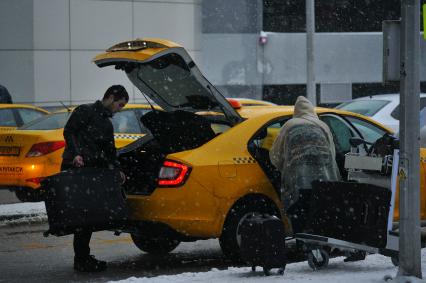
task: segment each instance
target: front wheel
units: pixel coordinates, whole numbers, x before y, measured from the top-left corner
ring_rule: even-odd
[[[131,234],[131,237],[135,245],[141,250],[150,254],[164,255],[174,250],[180,243],[180,241],[169,236],[165,235],[150,236],[137,234]]]

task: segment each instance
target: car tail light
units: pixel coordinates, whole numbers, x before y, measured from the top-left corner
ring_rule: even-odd
[[[181,163],[165,160],[160,170],[159,175],[158,186],[179,186],[183,185],[188,177],[191,170],[191,167]]]
[[[37,184],[37,185],[41,184],[41,182],[46,178],[42,177],[37,177],[33,178],[30,178],[25,180],[25,181]]]
[[[56,141],[52,142],[48,142],[38,143],[33,145],[30,150],[27,154],[26,157],[36,157],[48,154],[64,147],[65,145],[65,141]]]

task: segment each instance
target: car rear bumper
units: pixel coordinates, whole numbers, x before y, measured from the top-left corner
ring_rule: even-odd
[[[9,187],[28,187],[34,189],[40,188],[40,182],[41,178],[57,173],[59,170],[58,166],[47,164],[39,163],[5,162],[0,162],[0,186]]]
[[[198,183],[191,184],[190,179],[182,188],[157,188],[150,196],[132,195],[128,195],[127,200],[131,220],[138,222],[146,221],[151,222],[157,222],[165,224],[177,232],[188,237],[207,238],[214,238],[219,236],[221,232],[221,225],[224,216],[220,212],[219,205],[220,203],[215,197],[205,190],[201,189]],[[197,184],[197,188],[192,186]]]

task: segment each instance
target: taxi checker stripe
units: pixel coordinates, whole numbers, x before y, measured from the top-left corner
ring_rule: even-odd
[[[250,157],[234,157],[233,159],[234,163],[241,164],[245,164],[256,163],[256,160],[254,158]]]
[[[142,136],[129,135],[121,134],[118,134],[114,135],[114,138],[132,139],[138,139]]]

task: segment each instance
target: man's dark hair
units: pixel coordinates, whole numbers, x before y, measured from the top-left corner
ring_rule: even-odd
[[[114,101],[116,101],[120,100],[124,98],[126,101],[127,103],[129,100],[129,96],[125,88],[121,85],[113,85],[107,89],[104,95],[103,99],[108,99],[111,95],[114,97]]]

